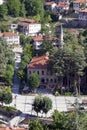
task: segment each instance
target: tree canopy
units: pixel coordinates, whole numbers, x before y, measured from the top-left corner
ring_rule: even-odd
[[[4,41],[3,40],[0,44],[0,79],[6,80],[4,81],[8,84],[11,84],[13,75],[14,73],[14,54],[10,48],[8,44],[7,46],[7,43]]]
[[[28,80],[29,86],[30,89],[34,91],[34,89],[35,91],[38,86],[39,88],[40,83],[40,79],[37,73],[33,73],[33,75],[32,73]]]

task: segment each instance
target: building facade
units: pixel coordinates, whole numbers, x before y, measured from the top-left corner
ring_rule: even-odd
[[[35,20],[27,19],[22,21],[18,24],[18,28],[19,32],[23,33],[24,34],[29,36],[33,36],[38,35],[41,31],[41,24],[36,22]]]
[[[47,52],[46,54],[42,56],[38,56],[34,57],[31,61],[27,66],[27,78],[29,78],[32,73],[37,73],[39,76],[41,80],[40,86],[44,86],[48,88],[53,88],[53,90],[56,86],[57,88],[57,78],[55,74],[50,73],[50,71],[48,71],[48,67],[47,67],[49,60],[49,55]]]
[[[20,39],[19,35],[12,32],[5,32],[0,34],[0,38],[5,40],[7,43],[8,44],[10,45],[15,44],[20,44]]]
[[[86,6],[87,2],[86,0],[75,0],[73,3],[73,9],[76,13],[77,12],[82,8],[85,8],[82,6]]]

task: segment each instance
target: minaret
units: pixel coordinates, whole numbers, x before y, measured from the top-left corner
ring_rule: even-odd
[[[63,29],[62,24],[61,24],[60,37],[60,46],[62,49],[64,44],[63,35]]]

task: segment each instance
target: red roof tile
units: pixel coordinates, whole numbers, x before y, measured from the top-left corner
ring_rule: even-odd
[[[45,6],[50,6],[55,3],[53,2],[47,2],[46,1]]]
[[[69,5],[64,3],[60,3],[56,6],[59,7],[68,7]]]
[[[10,32],[4,32],[3,35],[4,37],[15,36],[19,36],[17,34]]]
[[[86,0],[75,0],[74,3],[82,3],[80,4],[85,3],[86,3]]]
[[[46,54],[42,56],[38,56],[34,57],[28,65],[27,67],[29,68],[38,69],[46,69],[47,67],[47,63],[48,65],[49,58],[48,54]]]
[[[18,128],[14,127],[16,128],[4,127],[0,127],[0,130],[25,130],[25,128]]]
[[[78,12],[87,13],[87,9],[83,9],[85,10],[81,10]]]
[[[33,40],[36,41],[42,41],[43,40],[43,36],[39,36],[41,35],[32,37]]]

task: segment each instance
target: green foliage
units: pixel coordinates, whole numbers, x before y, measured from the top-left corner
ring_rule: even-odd
[[[29,78],[28,80],[29,86],[30,89],[34,91],[35,89],[36,91],[36,89],[40,84],[40,79],[37,73],[33,73]]]
[[[8,85],[11,84],[12,80],[12,78],[14,71],[14,54],[10,48],[8,44],[7,46],[7,43],[4,41],[3,40],[0,44],[0,78],[6,79],[5,80],[5,81]]]
[[[37,0],[39,1],[33,0],[26,0],[25,3],[25,7],[27,12],[27,16],[35,16],[39,14],[40,16],[41,19],[44,15],[44,8],[42,0]]]
[[[2,4],[1,6],[0,4],[0,19],[4,19],[6,16],[8,11],[7,8],[6,4]]]
[[[55,96],[59,96],[61,94],[57,91],[55,91]]]
[[[60,85],[59,83],[61,82],[62,85],[62,83],[63,77],[67,77],[67,80],[69,77],[69,79],[71,78],[73,82],[72,85],[73,85],[74,82],[74,86],[76,87],[76,85],[78,82],[78,78],[83,75],[83,71],[86,66],[86,61],[84,60],[86,60],[84,52],[84,48],[81,46],[77,44],[72,44],[70,45],[65,45],[61,50],[60,48],[54,52],[53,53],[49,53],[51,54],[50,57],[49,67],[48,67],[50,70],[51,72],[53,69],[54,74],[56,72],[57,77],[58,76],[58,84]]]
[[[21,80],[26,78],[26,67],[28,63],[29,63],[33,56],[33,50],[31,44],[26,44],[22,53],[21,60],[21,64],[18,72],[18,76]],[[21,42],[24,42],[25,40],[23,36],[22,38],[24,39],[21,39]]]
[[[15,107],[7,106],[3,106],[4,110],[8,111],[15,110],[17,109]]]
[[[20,13],[20,7],[21,5],[20,0],[8,0],[7,4],[8,10],[8,14],[9,14],[15,17],[18,17]]]
[[[43,96],[43,101],[42,105],[43,103],[42,110],[45,114],[51,109],[52,109],[52,102],[50,98],[45,96],[44,98]]]
[[[64,95],[67,96],[71,96],[73,94],[70,92],[65,92]]]
[[[0,101],[2,104],[3,106],[3,102],[6,104],[10,104],[12,101],[12,93],[8,90],[10,89],[5,88],[4,88],[0,90]],[[8,91],[5,90],[7,89]]]
[[[34,111],[37,113],[37,116],[40,111],[41,113],[42,105],[43,98],[41,96],[37,96],[34,101],[33,106]]]
[[[38,96],[37,96],[34,101],[33,106],[34,111],[37,112],[37,116],[39,112],[43,112],[43,113],[47,114],[47,113],[51,108],[52,110],[52,102],[50,98],[45,96],[46,97]]]
[[[25,4],[23,3],[20,4],[20,9],[19,16],[24,17],[26,16]]]
[[[45,40],[44,39],[43,44],[40,45],[40,54],[42,55],[46,53],[47,52],[49,52],[50,53],[53,47],[52,43],[53,42],[49,40]]]
[[[0,31],[3,32],[10,30],[9,29],[7,25],[1,25],[0,27]]]
[[[13,76],[14,72],[14,69],[12,65],[7,65],[5,75],[5,80],[7,85],[11,85],[12,83]]]
[[[43,130],[43,128],[41,124],[38,120],[33,120],[35,121],[30,121],[29,124],[29,130]]]

